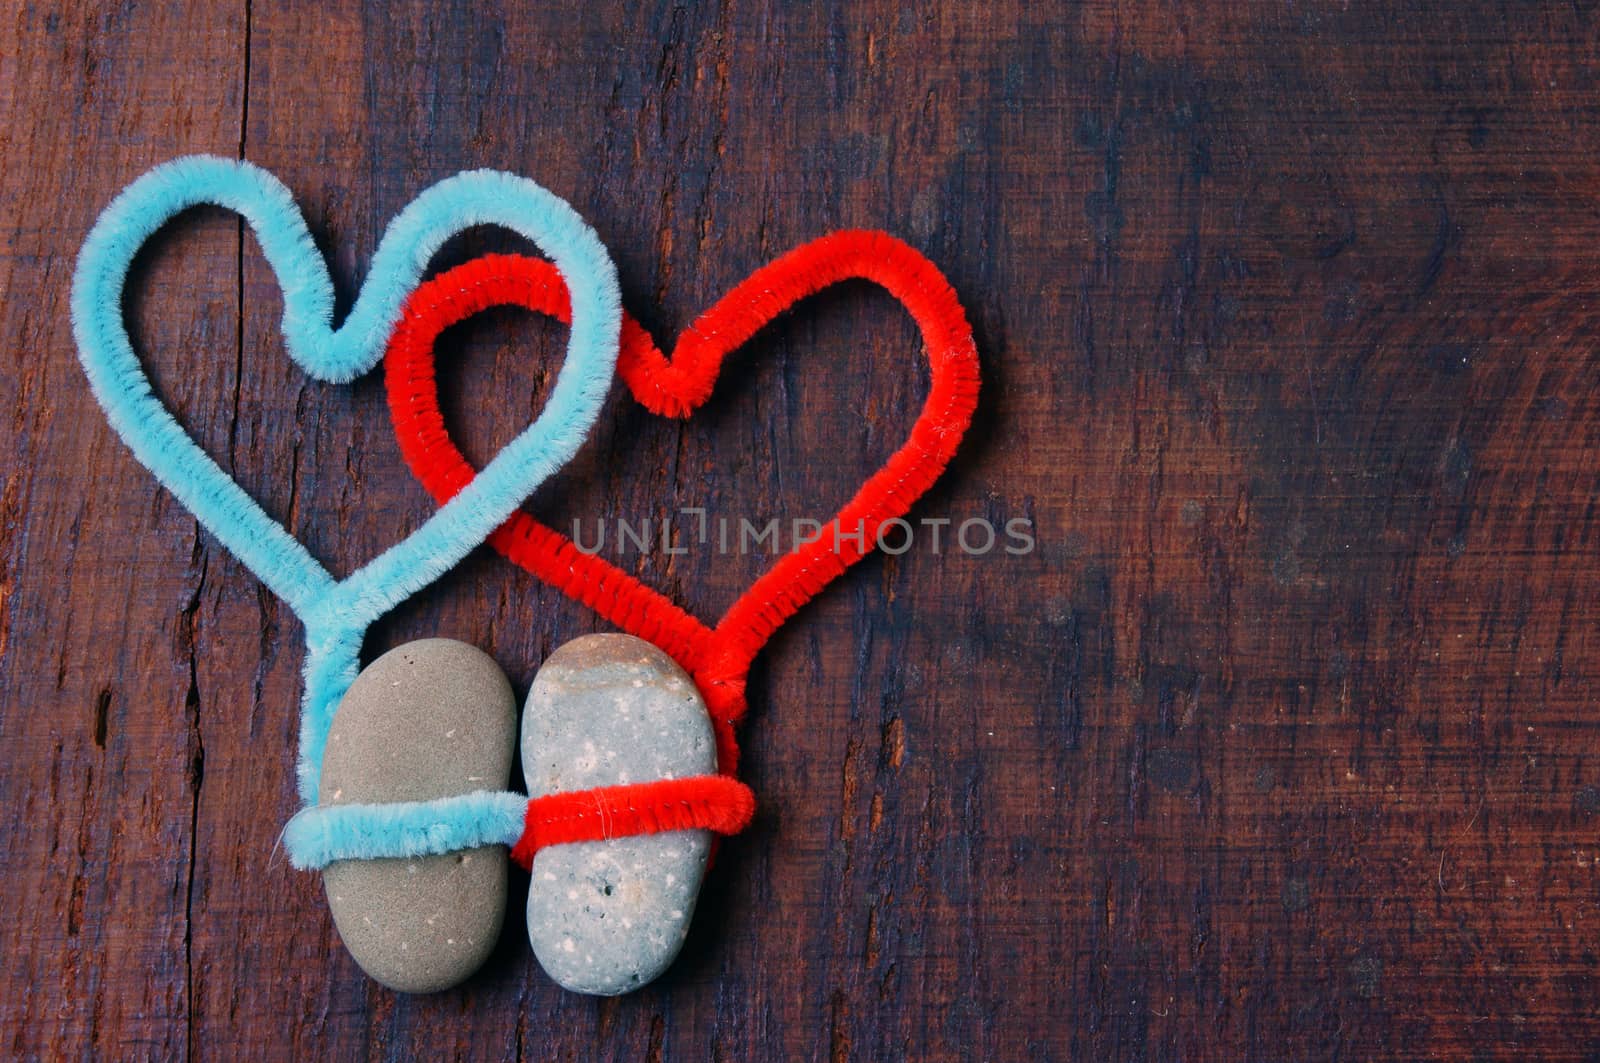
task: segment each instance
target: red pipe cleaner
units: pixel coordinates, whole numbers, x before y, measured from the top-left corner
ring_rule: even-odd
[[[568,538],[520,510],[488,539],[504,556],[601,614],[622,630],[660,646],[689,672],[702,692],[715,728],[720,775],[553,795],[530,802],[525,833],[512,855],[526,864],[541,845],[695,827],[733,833],[747,824],[754,807],[748,789],[734,782],[739,752],[733,728],[746,711],[746,678],[755,655],[790,616],[865,554],[886,523],[903,516],[946,468],[970,422],[979,389],[979,365],[971,328],[950,284],[928,259],[892,235],[867,231],[840,231],[803,245],[754,272],[690,325],[667,356],[631,315],[624,314],[618,372],[638,401],[658,415],[686,418],[710,397],[724,357],[797,302],[847,279],[866,279],[884,288],[907,308],[921,330],[931,369],[931,388],[907,440],[862,486],[818,538],[779,558],[711,627],[603,558],[582,552]],[[569,295],[556,268],[546,261],[517,255],[488,255],[450,270],[419,287],[408,300],[385,357],[385,375],[391,415],[404,458],[426,488],[441,505],[473,479],[475,472],[448,434],[438,404],[433,347],[442,330],[492,306],[515,305],[570,321]]]

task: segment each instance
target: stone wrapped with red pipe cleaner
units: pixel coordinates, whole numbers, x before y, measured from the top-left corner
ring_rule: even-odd
[[[950,284],[929,260],[900,240],[880,232],[840,231],[807,243],[754,272],[684,330],[669,358],[625,311],[617,371],[637,400],[658,415],[686,418],[711,396],[724,357],[801,300],[845,279],[864,279],[883,287],[909,311],[921,331],[931,370],[931,388],[906,441],[861,487],[817,538],[780,557],[711,627],[597,554],[585,554],[568,538],[520,510],[488,539],[506,557],[605,617],[620,629],[660,646],[691,674],[704,697],[715,728],[720,775],[734,776],[739,752],[733,728],[746,711],[746,681],[752,660],[781,625],[876,543],[885,524],[898,518],[935,482],[953,456],[971,420],[979,389],[979,366],[971,328]],[[569,296],[558,270],[546,261],[518,255],[488,255],[447,271],[417,289],[408,300],[385,357],[385,373],[391,416],[406,462],[441,505],[471,481],[476,473],[447,433],[439,407],[433,350],[438,335],[446,328],[490,307],[512,304],[569,321]],[[554,796],[530,802],[526,830],[516,849],[555,843],[549,839],[583,840],[691,826],[749,822],[748,789],[682,793],[666,783],[646,783]],[[617,833],[592,835],[575,826],[572,818],[595,825],[608,816]],[[703,818],[685,821],[685,799]]]

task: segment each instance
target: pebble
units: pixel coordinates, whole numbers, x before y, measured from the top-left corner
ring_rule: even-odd
[[[480,790],[507,789],[515,740],[515,699],[505,675],[489,656],[469,645],[445,638],[409,642],[381,656],[358,675],[334,716],[322,765],[321,804],[426,800]],[[338,861],[324,869],[323,880],[333,918],[346,948],[369,976],[398,992],[423,993],[445,989],[467,979],[491,953],[502,927],[507,897],[507,849],[497,845],[419,858]]]
[[[555,650],[539,671],[530,690],[522,720],[522,762],[531,796],[714,773],[716,757],[711,721],[693,681],[675,661],[652,644],[628,635],[605,634],[581,637]],[[527,912],[529,937],[538,960],[548,975],[571,992],[610,996],[635,990],[663,973],[683,945],[705,870],[711,839],[710,831],[691,830],[547,847],[533,861]]]

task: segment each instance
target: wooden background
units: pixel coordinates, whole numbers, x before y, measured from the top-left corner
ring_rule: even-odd
[[[1592,3],[1029,3],[619,4],[7,2],[0,23],[0,888],[0,1054],[46,1059],[1131,1059],[1600,1058],[1600,388],[1600,16]],[[577,205],[614,251],[628,305],[663,339],[761,262],[838,226],[883,227],[947,270],[975,322],[987,386],[964,456],[913,516],[1033,520],[1038,548],[1023,558],[915,550],[865,562],[796,619],[762,657],[745,738],[761,816],[714,868],[685,956],[656,986],[613,1002],[563,994],[536,969],[517,912],[490,967],[458,992],[399,998],[367,982],[337,944],[316,878],[292,871],[275,839],[291,812],[299,623],[136,466],[97,412],[74,357],[66,307],[73,256],[99,208],[150,165],[196,150],[247,157],[280,175],[301,201],[348,306],[386,221],[427,184],[468,166],[523,171]],[[550,519],[661,517],[684,505],[749,518],[824,516],[897,444],[926,388],[914,328],[889,299],[863,286],[813,300],[738,355],[707,412],[686,426],[655,421],[616,393],[589,448],[533,505]],[[282,354],[276,282],[233,215],[201,210],[170,227],[142,259],[128,316],[160,389],[206,447],[340,573],[432,511],[396,455],[375,378],[346,389],[310,383]],[[450,635],[488,647],[522,690],[552,647],[604,624],[482,552],[374,631],[373,652],[414,636]],[[455,330],[440,350],[455,427],[480,461],[530,419],[565,338],[551,323],[500,311]],[[765,559],[698,553],[622,560],[706,616],[732,600]],[[516,242],[477,233],[449,247],[441,263]]]

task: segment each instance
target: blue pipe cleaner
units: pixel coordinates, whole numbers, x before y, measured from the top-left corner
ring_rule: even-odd
[[[391,221],[374,255],[368,277],[344,324],[333,328],[334,290],[327,268],[288,189],[270,173],[245,161],[194,155],[159,165],[125,188],[100,216],[79,252],[70,308],[81,363],[107,418],[138,459],[213,534],[302,619],[307,637],[298,763],[299,793],[308,807],[317,802],[321,760],[333,713],[358,672],[361,641],[375,619],[458,563],[578,450],[597,417],[612,378],[619,345],[621,302],[614,264],[599,238],[567,203],[528,179],[491,169],[460,173],[425,190]],[[553,260],[571,292],[572,324],[565,358],[543,412],[465,487],[420,527],[342,580],[335,578],[196,444],[156,397],[124,326],[122,302],[132,260],[146,241],[176,214],[202,204],[217,204],[245,217],[284,293],[282,328],[290,356],[314,378],[346,383],[377,365],[407,297],[444,241],[464,229],[493,223],[525,236]],[[406,808],[375,805],[342,807],[318,841],[318,821],[333,809],[306,808],[287,837],[296,866],[323,866],[315,850],[381,856],[450,851],[461,838],[501,839],[507,832],[508,809],[528,799],[518,794],[477,794],[440,802],[432,827]]]
[[[303,870],[319,869],[337,860],[423,856],[500,843],[513,848],[523,834],[528,796],[509,792],[476,791],[439,799],[375,804],[344,804],[306,808],[290,820],[282,834],[293,865]]]

